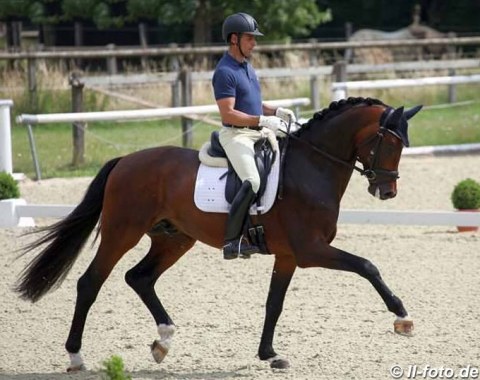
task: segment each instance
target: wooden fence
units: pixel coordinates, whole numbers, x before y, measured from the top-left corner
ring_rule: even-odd
[[[225,46],[205,46],[181,47],[173,45],[167,47],[133,48],[117,48],[111,44],[106,47],[79,49],[80,48],[48,51],[0,52],[0,61],[26,61],[26,73],[32,104],[37,104],[34,102],[37,89],[37,66],[38,60],[62,60],[73,61],[81,59],[105,59],[108,75],[116,75],[118,68],[117,60],[123,58],[139,58],[143,60],[152,57],[169,58],[168,72],[175,76],[182,69],[189,69],[180,63],[184,57],[209,57],[221,55],[226,50]],[[260,76],[266,78],[297,75],[303,76],[307,75],[311,77],[311,94],[312,104],[315,109],[319,109],[317,80],[319,76],[329,75],[332,71],[332,66],[318,66],[316,58],[320,52],[345,51],[350,49],[411,47],[418,48],[436,46],[444,46],[454,50],[463,46],[480,46],[480,37],[454,37],[450,38],[439,38],[419,40],[400,40],[392,41],[388,40],[376,41],[321,42],[313,41],[304,43],[284,44],[258,45],[256,49],[257,53],[306,52],[311,53],[310,67],[299,69],[283,68],[258,70]],[[397,63],[377,65],[349,65],[347,73],[369,73],[390,70],[417,70],[426,62],[416,61],[406,63],[403,67]],[[432,68],[443,66],[440,61],[428,61],[427,65]],[[467,63],[468,59],[460,62],[470,67],[478,63],[473,62]],[[456,60],[448,63],[449,68],[454,68]],[[196,80],[195,73],[191,80]]]

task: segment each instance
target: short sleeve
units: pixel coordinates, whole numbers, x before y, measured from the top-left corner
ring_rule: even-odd
[[[237,86],[235,75],[231,71],[226,68],[222,67],[217,69],[214,74],[212,79],[212,83],[214,91],[214,95],[216,100],[232,97],[236,98],[236,84]]]

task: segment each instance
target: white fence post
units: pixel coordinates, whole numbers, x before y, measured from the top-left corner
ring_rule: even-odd
[[[13,168],[12,163],[11,131],[10,116],[10,109],[13,105],[13,100],[0,100],[0,172],[4,171],[12,175]]]

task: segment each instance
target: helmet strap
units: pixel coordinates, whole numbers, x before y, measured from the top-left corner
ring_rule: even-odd
[[[247,58],[243,52],[241,46],[241,38],[243,34],[244,33],[240,33],[236,32],[237,33],[233,33],[237,36],[237,42],[231,44],[236,45],[238,46],[238,49],[241,55],[244,59],[248,59]],[[231,41],[229,42],[231,43]]]
[[[241,38],[243,34],[244,33],[237,33],[237,43],[240,54],[246,59],[247,59],[247,58],[243,52],[241,46]]]

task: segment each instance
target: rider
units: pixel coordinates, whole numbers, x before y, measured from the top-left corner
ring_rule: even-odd
[[[225,235],[223,253],[225,259],[233,259],[239,256],[248,258],[251,253],[259,252],[258,247],[250,244],[242,235],[242,229],[260,185],[260,180],[254,159],[254,143],[262,137],[261,129],[265,127],[276,131],[282,127],[282,123],[296,120],[294,114],[291,110],[283,108],[274,108],[262,102],[261,91],[257,76],[253,68],[248,61],[256,44],[256,36],[263,36],[254,18],[246,13],[237,13],[227,17],[224,21],[222,29],[222,37],[229,46],[228,50],[217,64],[212,81],[215,97],[219,110],[223,126],[219,133],[219,140],[225,151],[234,169],[242,181],[242,186],[232,202],[228,217]]]

